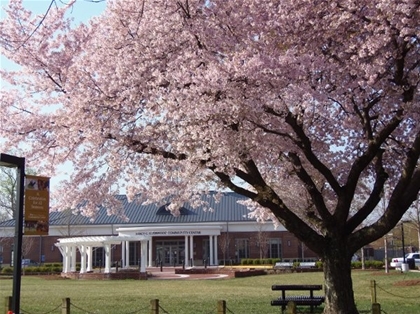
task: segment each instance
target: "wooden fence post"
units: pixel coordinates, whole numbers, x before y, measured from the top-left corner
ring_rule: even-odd
[[[12,296],[9,296],[5,297],[5,312],[3,313],[8,314],[9,310],[11,310],[12,306]]]
[[[224,300],[218,300],[217,305],[217,314],[226,314],[226,301]]]
[[[295,314],[297,313],[296,304],[294,301],[289,301],[287,305],[287,314]]]
[[[373,303],[372,306],[372,314],[381,314],[381,307],[379,303]]]
[[[62,301],[61,314],[70,314],[70,298],[63,298]]]
[[[150,302],[151,308],[151,312],[149,313],[154,314],[159,314],[159,300],[157,299],[152,299]]]
[[[371,303],[373,304],[377,303],[376,296],[376,284],[375,280],[371,280]]]

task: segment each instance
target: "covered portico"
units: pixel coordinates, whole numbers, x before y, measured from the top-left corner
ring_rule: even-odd
[[[147,226],[123,228],[123,227],[117,229],[119,236],[126,239],[125,247],[123,244],[123,259],[125,264],[129,260],[128,251],[129,243],[131,238],[135,238],[141,236],[149,238],[148,253],[148,266],[152,267],[153,262],[152,257],[153,250],[152,241],[153,237],[184,237],[184,267],[190,267],[194,266],[194,237],[199,236],[208,236],[209,247],[208,258],[208,265],[213,266],[218,266],[218,237],[221,232],[222,226],[209,224],[196,224],[192,226],[188,225]]]
[[[136,241],[141,243],[140,273],[145,273],[146,271],[147,244],[150,239],[149,237],[140,235],[141,236],[90,236],[82,237],[62,238],[58,239],[58,243],[54,245],[59,248],[63,258],[63,273],[72,273],[76,272],[76,263],[77,249],[80,253],[80,274],[92,272],[92,257],[93,249],[99,247],[104,248],[105,256],[105,262],[104,273],[111,273],[111,249],[112,245],[121,245],[122,242]]]

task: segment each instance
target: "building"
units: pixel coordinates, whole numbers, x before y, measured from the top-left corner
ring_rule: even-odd
[[[215,192],[201,196],[211,210],[200,208],[194,208],[187,204],[180,208],[180,216],[173,216],[165,207],[154,204],[142,205],[135,202],[128,202],[127,197],[122,195],[115,196],[122,202],[128,221],[116,216],[108,216],[105,208],[100,208],[97,216],[94,220],[80,215],[73,215],[70,210],[50,213],[48,236],[24,236],[22,248],[23,258],[41,263],[62,262],[69,271],[74,270],[75,264],[81,262],[83,270],[87,262],[86,272],[92,267],[101,267],[107,269],[118,264],[120,267],[139,266],[142,260],[149,266],[178,266],[182,265],[189,266],[235,264],[246,258],[268,258],[288,260],[314,260],[318,257],[282,226],[276,229],[271,222],[259,223],[248,216],[249,208],[237,202],[247,198],[235,193],[225,193],[219,202],[215,202]],[[0,223],[0,260],[3,264],[10,264],[13,248],[14,220]]]

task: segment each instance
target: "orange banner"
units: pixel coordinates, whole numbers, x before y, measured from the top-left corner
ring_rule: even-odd
[[[45,177],[26,175],[25,178],[25,210],[24,235],[48,235],[49,227],[49,178]]]

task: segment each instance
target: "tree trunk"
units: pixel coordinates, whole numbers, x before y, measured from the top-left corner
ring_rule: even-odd
[[[325,303],[324,314],[357,314],[358,312],[355,304],[353,290],[351,274],[351,255],[346,254],[344,248],[339,248],[336,250],[333,249],[329,250],[325,250],[323,262],[325,285]]]

